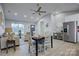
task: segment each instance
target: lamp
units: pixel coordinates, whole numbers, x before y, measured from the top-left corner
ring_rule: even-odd
[[[5,32],[7,33],[11,33],[12,32],[12,28],[5,28]]]

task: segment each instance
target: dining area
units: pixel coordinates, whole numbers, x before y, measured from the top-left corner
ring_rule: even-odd
[[[42,49],[43,49],[42,53],[43,52],[48,49],[48,47],[44,45],[49,43],[46,43],[46,38],[47,38],[49,37],[41,36],[37,37],[33,36],[32,38],[35,42],[35,47],[36,45],[35,49],[36,47],[36,56],[38,56],[39,52],[38,53],[39,48],[38,48],[40,43],[41,44],[43,45]],[[53,37],[51,36],[50,42],[51,41],[50,45],[52,45],[49,47],[53,48]]]
[[[12,49],[14,52],[12,53],[17,53],[15,52],[19,51],[18,53],[22,52],[20,51],[19,50],[22,49],[26,50],[24,53],[28,52],[27,55],[32,55],[30,54],[37,56],[39,56],[40,53],[43,53],[43,56],[47,50],[51,48],[53,48],[53,36],[51,35],[49,35],[49,33],[40,32],[39,30],[40,34],[38,33],[36,29],[37,29],[37,26],[33,24],[31,24],[27,26],[24,24],[20,24],[16,23],[18,24],[12,23],[9,25],[12,27],[6,27],[4,30],[4,31],[1,36],[0,41],[0,46],[1,54],[4,55],[2,54],[8,55],[10,53],[10,49]],[[18,51],[17,48],[19,49]],[[40,29],[42,29],[41,27]],[[29,29],[26,29],[27,28]],[[29,31],[26,31],[27,30]],[[26,47],[23,47],[24,46]]]
[[[26,43],[24,45],[28,45],[28,46],[26,46],[28,52],[28,54],[32,54],[32,55],[39,56],[39,53],[45,53],[46,50],[50,48],[53,48],[53,37],[52,36],[43,36],[43,35],[41,36],[41,35],[33,35],[32,37],[30,32],[26,32],[23,37],[21,38],[13,32],[11,31],[11,32],[10,31],[3,34],[3,36],[0,39],[1,40],[1,49],[0,50],[2,51],[0,53],[2,53],[3,54],[3,51],[6,55],[10,53],[10,49],[14,50],[15,53],[16,53],[18,47],[22,46],[22,45],[20,45],[20,40],[23,40]],[[25,48],[25,47],[24,48]],[[5,52],[4,51],[5,51]]]
[[[16,48],[16,46],[19,46],[19,40],[18,36],[17,36],[13,33],[5,33],[1,36],[0,41],[1,50],[0,48],[1,52],[5,50],[7,55],[8,52],[9,54],[9,49],[12,48],[13,48],[15,52]]]
[[[45,36],[41,35],[43,36],[39,35],[35,35],[31,36],[30,34],[32,34],[30,32],[26,34],[26,36],[28,39],[28,41],[26,38],[26,41],[27,41],[29,45],[28,44],[29,48],[28,46],[29,50],[29,52],[32,53],[36,54],[34,55],[36,56],[40,55],[38,54],[44,52],[48,49],[51,48],[53,48],[53,36]],[[28,37],[29,37],[30,38],[28,38]]]

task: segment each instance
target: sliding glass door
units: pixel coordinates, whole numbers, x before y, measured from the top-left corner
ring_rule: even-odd
[[[20,35],[22,36],[24,33],[24,26],[25,25],[21,24],[12,23],[12,29],[14,33],[15,31],[15,34]]]

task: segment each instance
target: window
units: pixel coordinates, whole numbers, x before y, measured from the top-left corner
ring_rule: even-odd
[[[12,29],[14,33],[15,31],[15,34],[19,34],[18,33],[20,29],[22,34],[24,33],[24,26],[25,25],[21,24],[12,23]]]

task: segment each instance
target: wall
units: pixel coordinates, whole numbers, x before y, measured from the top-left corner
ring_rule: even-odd
[[[40,30],[43,28],[40,28],[40,23],[43,22],[44,22],[44,25],[45,27],[43,29],[45,33],[46,31],[45,35],[47,33],[48,35],[48,33],[52,35],[54,34],[52,33],[59,32],[64,28],[62,28],[63,26],[64,18],[64,14],[52,15],[54,14],[49,14],[47,15],[46,15],[40,19],[40,20],[37,24],[37,30],[39,34],[44,33]],[[45,24],[46,25],[47,22],[49,26],[49,27],[46,28]]]
[[[79,15],[79,10],[71,10],[73,11],[68,11],[60,13],[57,14],[53,16],[53,14],[51,14],[51,17],[53,18],[51,18],[53,22],[52,23],[56,23],[54,25],[54,27],[53,24],[51,25],[55,28],[54,29],[55,31],[53,32],[60,32],[63,28],[63,22],[67,22],[76,20],[79,21],[78,19],[79,19],[78,13]],[[53,19],[54,19],[54,20],[53,21]]]
[[[9,28],[13,26],[10,24],[14,23],[19,24],[23,24],[26,32],[29,32],[30,30],[30,25],[34,23],[30,23],[17,21],[6,20],[5,23],[5,27],[7,28],[8,27]]]
[[[49,27],[47,28],[44,27],[43,29],[46,33],[48,31],[52,36],[53,34],[53,33],[57,32],[61,32],[62,29],[63,31],[63,24],[65,16],[64,14],[52,15],[54,14],[49,14],[47,15],[46,15],[40,19],[40,20],[37,24],[37,31],[40,35],[42,33],[40,32],[44,33],[41,31],[40,27],[40,23],[43,22],[44,22],[44,24],[48,23]]]
[[[0,17],[0,36],[2,36],[5,31],[5,22],[4,15],[1,3],[0,6],[0,14],[1,12]],[[0,38],[0,50],[2,46],[3,48],[2,43],[5,43],[3,42],[5,41],[2,42],[2,38]]]
[[[37,34],[44,35],[51,35],[53,30],[54,30],[54,27],[53,27],[55,23],[51,20],[54,20],[52,16],[50,15],[52,14],[48,14],[46,15],[40,19],[40,20],[37,24],[36,29],[37,27]],[[53,23],[52,24],[52,22],[53,22]],[[42,23],[43,23],[43,24],[42,25]]]
[[[61,32],[62,29],[63,31],[63,22],[77,21],[78,21],[78,24],[77,24],[79,27],[79,11],[75,12],[77,11],[71,11],[73,12],[69,11],[71,12],[62,13],[55,15],[51,14],[50,16],[48,15],[45,16],[41,18],[39,22],[37,24],[37,32],[40,34],[44,32],[41,32],[40,25],[41,22],[45,22],[44,23],[48,22],[50,25],[48,28],[48,31],[52,34],[55,32]],[[77,42],[78,41],[79,43],[79,32],[78,35],[77,39],[78,38]],[[43,30],[45,31],[46,29],[44,26]]]
[[[59,15],[55,15],[55,20],[54,18],[56,27],[55,30],[57,32],[61,32],[62,29],[63,31],[63,24],[65,15],[63,14],[57,14]]]
[[[1,16],[0,21],[2,17],[2,21],[0,23],[0,35],[2,35],[5,31],[5,22],[4,15],[1,3],[0,6],[0,13],[1,11],[2,15],[0,15]]]
[[[56,27],[55,30],[56,32],[60,32],[63,28],[62,29],[63,23],[64,22],[77,21],[77,26],[79,26],[79,11],[78,13],[74,12],[75,13],[70,12],[68,13],[64,13],[56,15],[54,19],[55,19],[55,23]],[[78,38],[77,42],[79,42],[79,32],[77,32],[77,40]],[[53,27],[54,27],[54,26],[53,25]]]

